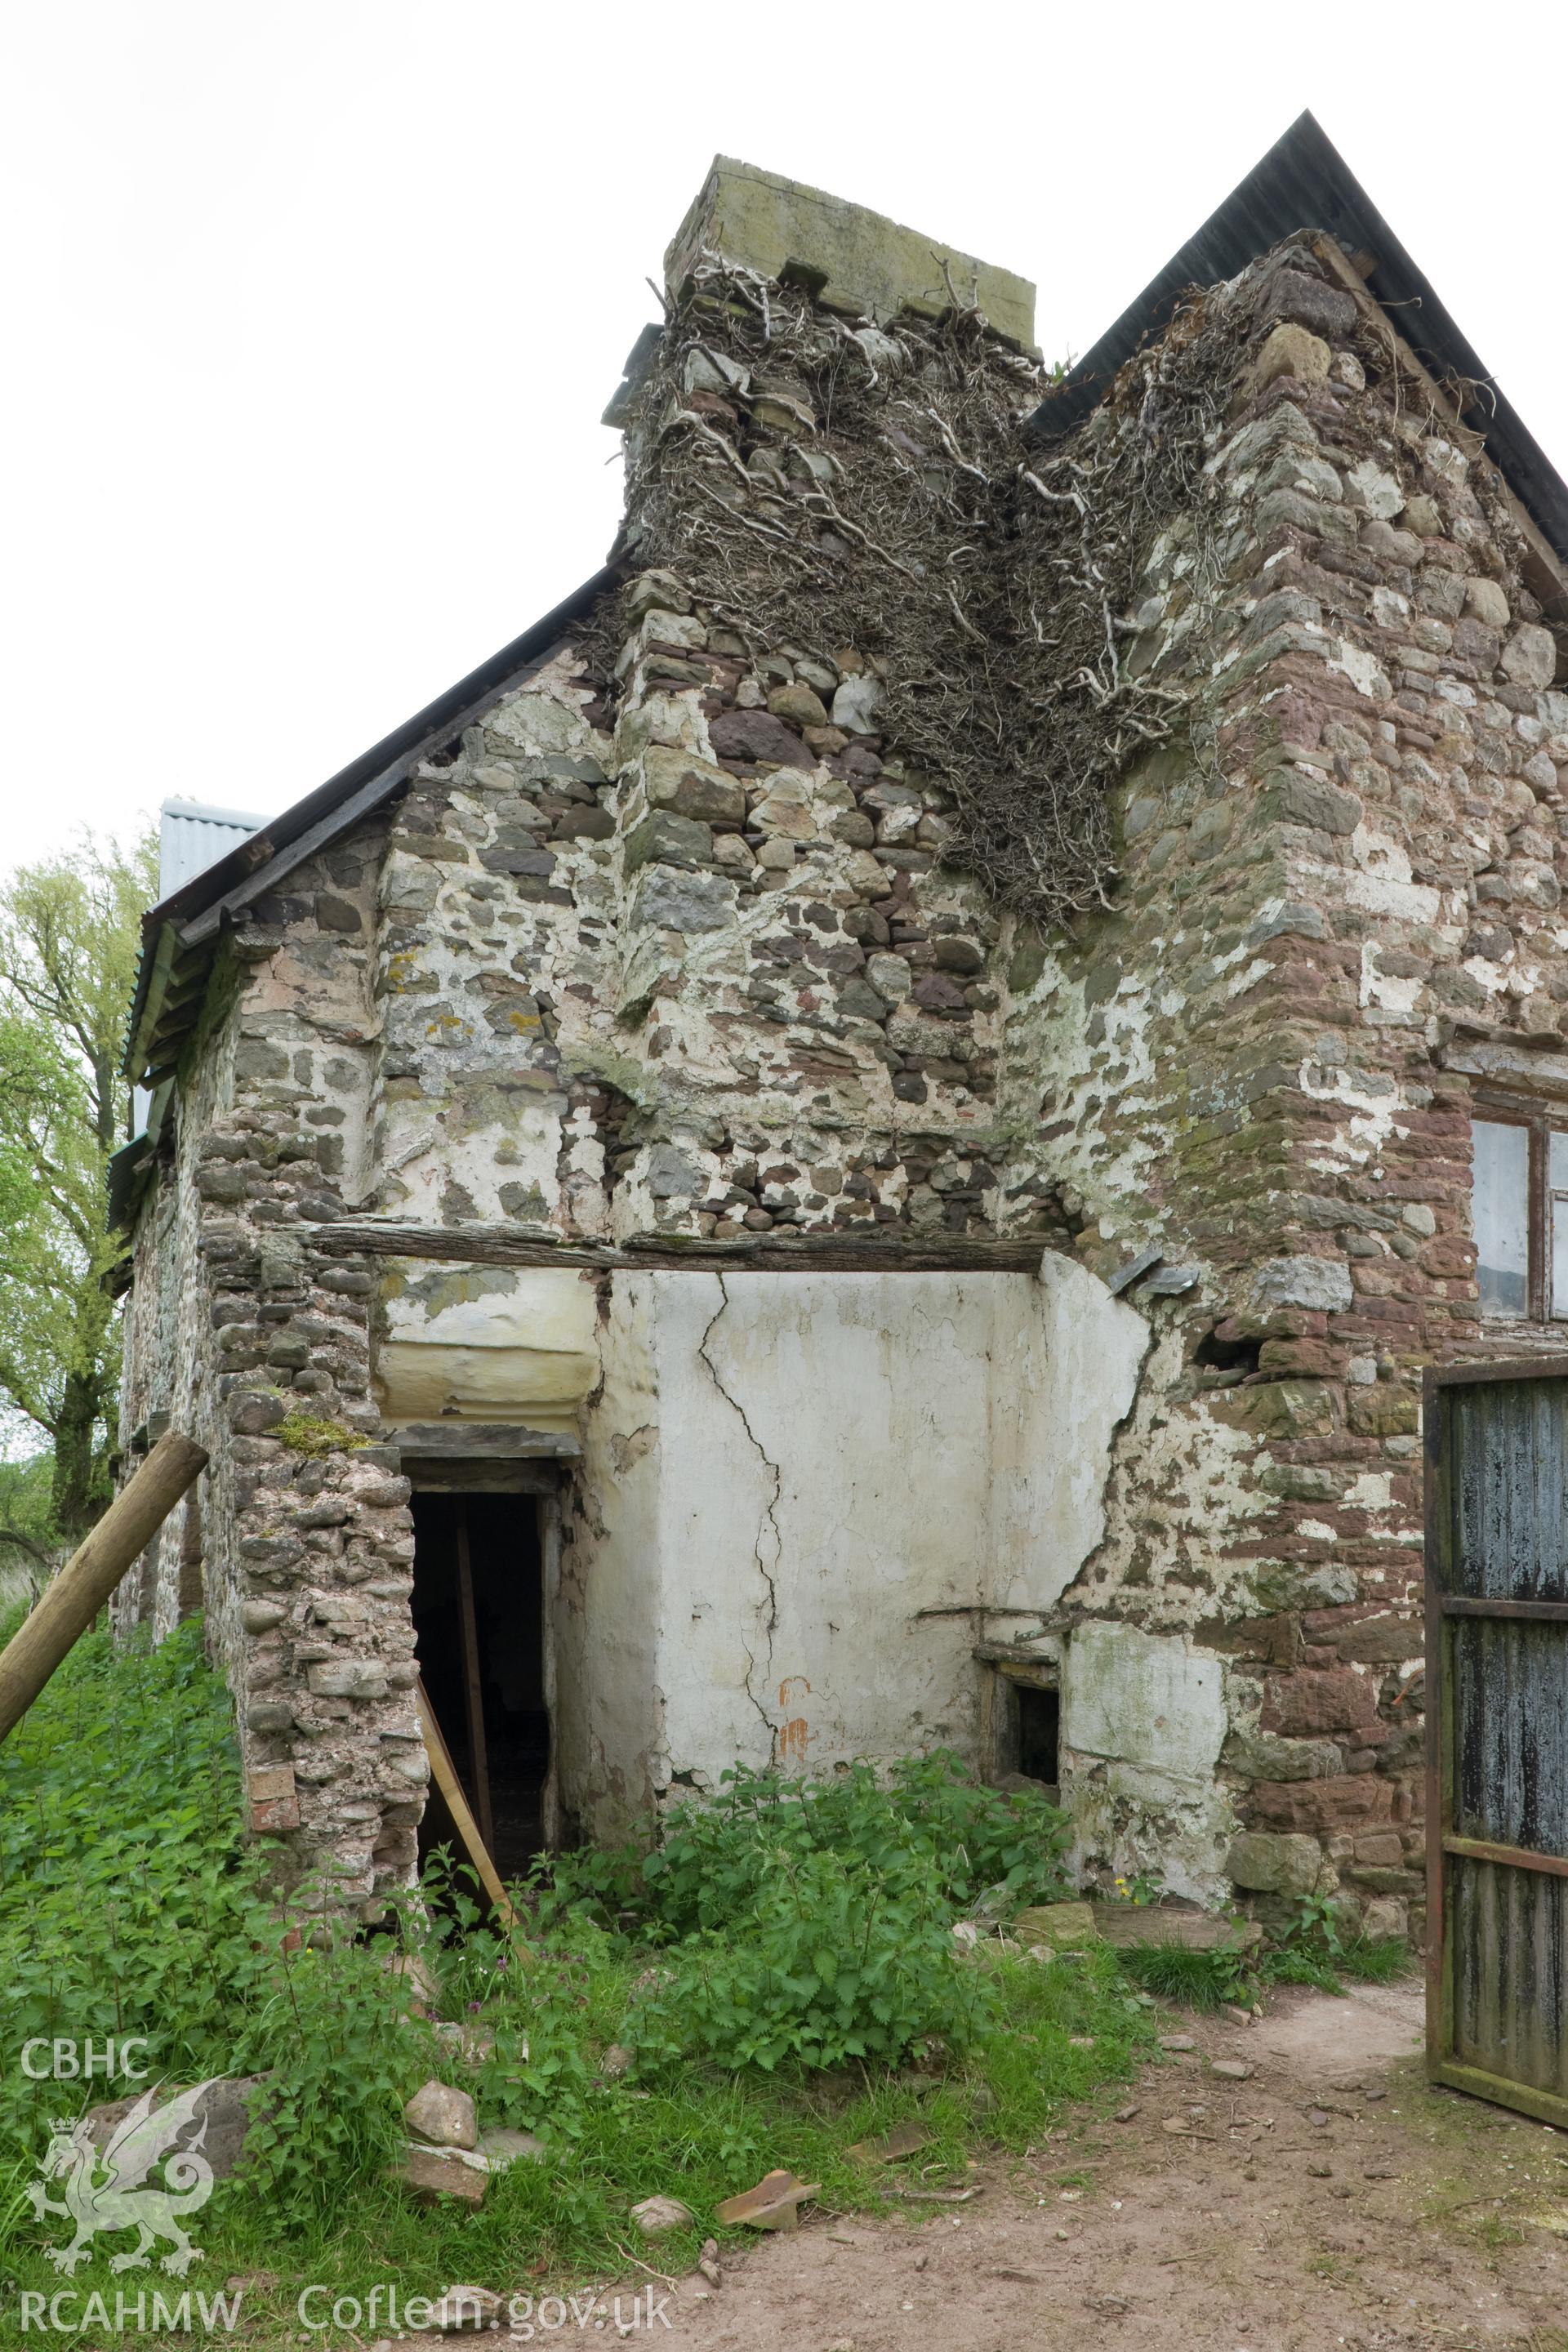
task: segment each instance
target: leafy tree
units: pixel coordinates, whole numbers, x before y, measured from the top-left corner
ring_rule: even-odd
[[[50,1566],[54,1528],[52,1509],[52,1455],[42,1449],[24,1458],[0,1461],[0,1612],[20,1590],[36,1592]]]
[[[0,1400],[47,1434],[53,1446],[52,1515],[60,1538],[78,1539],[109,1500],[107,1426],[116,1408],[118,1321],[111,1280],[124,1244],[105,1229],[107,1160],[130,1133],[132,1098],[120,1067],[139,946],[139,914],[156,895],[156,849],[150,835],[129,850],[86,836],[71,852],[16,871],[0,893]]]

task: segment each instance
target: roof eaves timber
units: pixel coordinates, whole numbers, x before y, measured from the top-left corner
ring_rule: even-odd
[[[156,906],[142,919],[142,949],[128,1032],[125,1073],[137,1083],[172,1067],[179,1040],[202,993],[200,980],[191,986],[193,965],[204,971],[218,937],[254,902],[302,862],[357,824],[399,787],[417,761],[440,746],[543,667],[565,635],[624,575],[624,562],[613,558],[566,599],[396,730]],[[171,982],[182,981],[178,1009],[171,1003]]]
[[[1227,281],[1282,240],[1304,231],[1326,233],[1354,261],[1356,276],[1394,331],[1446,393],[1461,420],[1483,440],[1487,453],[1559,562],[1568,562],[1568,488],[1467,338],[1310,111],[1305,110],[1040,405],[1029,422],[1032,433],[1059,439],[1088,415],[1145,338],[1163,330],[1184,289]]]

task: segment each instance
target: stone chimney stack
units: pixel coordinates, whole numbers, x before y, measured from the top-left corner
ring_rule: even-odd
[[[885,323],[902,310],[932,317],[953,300],[979,306],[998,335],[1026,349],[1033,346],[1035,287],[1025,279],[856,205],[736,160],[716,156],[706,181],[664,256],[665,284],[672,300],[679,301],[694,262],[704,250],[772,279],[801,285],[826,308]]]

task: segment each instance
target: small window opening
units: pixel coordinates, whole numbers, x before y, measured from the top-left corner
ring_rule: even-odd
[[[1568,1131],[1536,1107],[1500,1101],[1487,1105],[1472,1122],[1472,1229],[1477,1253],[1477,1278],[1481,1313],[1488,1320],[1568,1320]]]
[[[1526,1126],[1477,1119],[1473,1124],[1473,1223],[1478,1254],[1477,1273],[1482,1312],[1490,1318],[1521,1318],[1529,1312],[1529,1180],[1530,1132]]]
[[[1020,1775],[1042,1784],[1054,1793],[1059,1785],[1059,1693],[1057,1689],[1020,1684],[1016,1686],[1018,1730],[1016,1768]]]
[[[1199,1368],[1249,1374],[1258,1370],[1262,1342],[1257,1339],[1221,1339],[1212,1328],[1200,1341],[1194,1351],[1193,1361]]]
[[[505,1494],[415,1492],[416,1550],[412,1609],[420,1675],[475,1819],[502,1879],[520,1876],[543,1844],[543,1795],[550,1765],[551,1729],[544,1699],[542,1565],[537,1511],[529,1498]],[[420,1831],[420,1856],[446,1843],[460,1863],[465,1857],[454,1823],[433,1782]]]

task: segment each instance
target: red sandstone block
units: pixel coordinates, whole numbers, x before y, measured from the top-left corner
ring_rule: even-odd
[[[1359,1259],[1351,1264],[1351,1279],[1355,1291],[1363,1297],[1388,1298],[1401,1295],[1403,1288],[1403,1275],[1379,1262]]]
[[[1424,1648],[1425,1628],[1420,1618],[1391,1612],[1369,1617],[1361,1622],[1343,1629],[1335,1643],[1341,1658],[1377,1664],[1401,1664],[1421,1656]]]
[[[291,1796],[251,1804],[250,1818],[252,1832],[258,1833],[279,1833],[297,1830],[300,1825],[300,1814],[297,1798]]]
[[[1251,1808],[1258,1822],[1279,1829],[1320,1832],[1388,1821],[1396,1816],[1395,1796],[1405,1800],[1408,1809],[1409,1793],[1374,1773],[1290,1783],[1256,1783]],[[1407,1808],[1398,1818],[1411,1818]]]
[[[1376,1693],[1372,1682],[1347,1667],[1321,1672],[1302,1671],[1271,1682],[1265,1702],[1262,1719],[1263,1729],[1289,1736],[1312,1736],[1366,1725],[1376,1717]]]
[[[1259,1351],[1259,1370],[1278,1376],[1342,1377],[1345,1369],[1343,1352],[1330,1346],[1326,1339],[1271,1339],[1264,1342]]]

